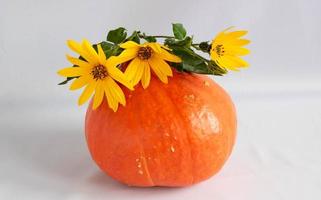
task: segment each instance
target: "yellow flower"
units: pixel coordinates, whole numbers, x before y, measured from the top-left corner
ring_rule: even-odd
[[[133,90],[133,87],[126,78],[124,74],[116,67],[117,63],[113,62],[113,58],[106,59],[106,57],[101,46],[98,44],[98,54],[88,40],[83,40],[81,44],[71,40],[66,42],[71,49],[85,59],[85,61],[81,59],[75,58],[68,55],[67,54],[67,58],[72,64],[78,67],[69,67],[58,71],[58,74],[65,77],[80,77],[73,81],[70,87],[70,90],[75,90],[86,86],[79,99],[78,104],[81,105],[87,101],[92,95],[94,92],[93,109],[95,109],[102,103],[103,99],[106,95],[109,107],[114,111],[117,111],[118,107],[118,103],[125,105],[126,103],[124,94],[122,90],[115,81],[115,80],[120,83],[132,90]]]
[[[180,58],[168,52],[168,48],[160,44],[156,43],[152,43],[138,44],[132,41],[127,41],[119,46],[124,49],[122,53],[115,59],[118,64],[130,61],[127,68],[125,72],[126,77],[130,80],[133,85],[135,85],[140,81],[141,81],[143,88],[147,88],[150,82],[151,75],[150,68],[151,68],[161,81],[168,84],[168,76],[173,76],[172,71],[170,65],[165,61],[176,62],[181,62]]]
[[[213,60],[222,68],[224,68],[237,71],[239,69],[237,68],[247,67],[249,64],[238,56],[243,56],[249,54],[249,50],[243,47],[243,46],[248,45],[250,41],[245,39],[241,39],[239,38],[247,34],[247,31],[236,31],[230,32],[228,31],[230,28],[227,29],[219,33],[213,40],[211,46],[210,55],[212,59]]]

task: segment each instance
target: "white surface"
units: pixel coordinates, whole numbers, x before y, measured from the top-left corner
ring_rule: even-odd
[[[0,199],[42,199],[68,199],[165,199],[169,200],[194,199],[246,200],[321,199],[321,64],[319,56],[321,49],[321,18],[319,1],[292,0],[224,1],[156,1],[80,1],[26,1],[0,0],[0,157]],[[78,108],[75,103],[80,92],[70,93],[66,87],[59,87],[55,85],[60,79],[55,74],[56,70],[67,65],[63,55],[69,51],[64,43],[65,39],[86,37],[94,42],[103,39],[107,28],[123,25],[130,29],[139,28],[151,33],[169,33],[171,21],[180,21],[201,40],[206,40],[219,30],[231,25],[251,30],[249,36],[253,42],[250,48],[253,53],[248,58],[252,66],[247,70],[216,79],[225,88],[229,91],[237,107],[239,123],[237,142],[231,157],[219,174],[207,181],[191,187],[174,189],[164,188],[133,188],[121,185],[103,174],[91,160],[85,142],[83,131],[85,107]],[[171,2],[171,9],[164,4]]]

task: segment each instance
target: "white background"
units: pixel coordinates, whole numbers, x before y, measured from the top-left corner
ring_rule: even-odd
[[[320,59],[321,45],[321,3],[317,0],[238,0],[172,1],[168,0],[158,1],[145,0],[137,1],[91,1],[79,0],[65,1],[33,0],[0,0],[0,199],[55,199],[193,199],[221,199],[242,200],[321,199],[321,63]],[[231,95],[237,107],[239,123],[237,142],[231,157],[219,174],[207,181],[191,187],[171,189],[167,188],[132,188],[119,184],[103,174],[92,161],[86,146],[83,129],[86,106],[80,107],[76,105],[79,92],[69,92],[67,86],[56,86],[62,79],[56,75],[56,70],[69,66],[63,55],[70,53],[65,44],[66,40],[87,38],[94,43],[104,39],[108,29],[124,25],[128,30],[141,29],[148,33],[171,34],[171,22],[182,22],[195,39],[200,41],[209,40],[219,31],[231,25],[249,30],[251,55],[246,58],[251,64],[250,69],[235,73],[231,73],[221,78],[214,77]]]

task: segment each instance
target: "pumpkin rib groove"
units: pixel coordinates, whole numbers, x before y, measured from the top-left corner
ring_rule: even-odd
[[[192,179],[190,184],[193,184],[194,182],[194,159],[195,157],[193,155],[191,145],[192,145],[189,134],[189,133],[190,132],[185,129],[186,136],[189,148],[190,156],[190,163],[192,163],[191,168],[191,177]],[[178,107],[173,101],[171,97],[171,94],[169,93],[168,92],[162,84],[161,86],[160,86],[165,93],[166,93],[168,98],[173,106],[172,106],[176,111],[177,115],[182,123],[183,125],[187,124],[183,117],[180,113],[180,111]]]
[[[143,165],[144,168],[146,173],[146,177],[149,181],[151,185],[151,186],[155,186],[155,184],[150,174],[150,172],[146,161],[145,154],[143,147],[142,146],[141,139],[140,137],[138,142],[140,145],[140,150],[141,158]]]
[[[151,185],[151,186],[155,186],[155,184],[152,177],[151,176],[148,165],[146,161],[145,152],[142,141],[142,137],[141,132],[137,135],[139,135],[138,141],[140,148],[140,152],[141,156],[140,157],[142,161],[144,169],[146,174],[146,178],[148,179]],[[137,121],[139,122],[138,125],[142,124],[141,121],[143,119],[142,117],[142,113],[140,112],[138,112],[140,116],[136,119],[138,119]]]
[[[154,97],[155,96],[151,94],[150,90],[146,89],[144,89],[144,93],[149,96],[149,99],[153,101],[156,101]],[[154,186],[157,186],[158,185],[150,173],[150,177],[153,182]],[[157,157],[160,157],[159,152],[157,152]],[[158,166],[160,166],[162,165],[158,162],[157,161]],[[163,174],[163,173],[162,169],[160,173]],[[150,80],[153,81],[155,80]],[[147,161],[146,164],[147,166]],[[161,169],[163,168],[158,168]]]
[[[157,104],[159,104],[163,103],[156,98],[155,97],[152,92],[151,89],[148,88],[143,91],[148,95],[149,95],[150,98],[149,99],[153,101]],[[165,173],[163,172],[162,167],[163,166],[162,161],[163,160],[159,159],[159,162],[157,162],[158,168],[161,169],[161,173],[159,174],[162,174],[164,176]],[[163,179],[162,181],[158,180],[158,183],[156,183],[157,186],[161,186],[165,184],[162,184]],[[157,151],[156,150],[157,154],[157,157],[160,158],[161,158],[162,157],[160,153]],[[157,79],[153,78],[152,81],[158,81]],[[159,83],[157,84],[161,85],[164,83]],[[157,75],[153,75],[154,77]]]

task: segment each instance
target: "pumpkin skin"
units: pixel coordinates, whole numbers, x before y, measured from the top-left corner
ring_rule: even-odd
[[[154,75],[148,88],[144,90],[139,83],[133,92],[123,88],[127,102],[126,107],[120,106],[117,112],[112,111],[105,100],[96,110],[92,110],[92,105],[90,104],[87,111],[85,125],[86,139],[93,159],[101,169],[113,178],[127,185],[148,187],[153,186],[167,186],[174,187],[191,185],[207,179],[215,174],[221,169],[231,152],[236,137],[236,115],[234,106],[228,94],[217,84],[207,76],[176,72],[173,72],[173,77],[169,79],[169,84],[161,83]]]

